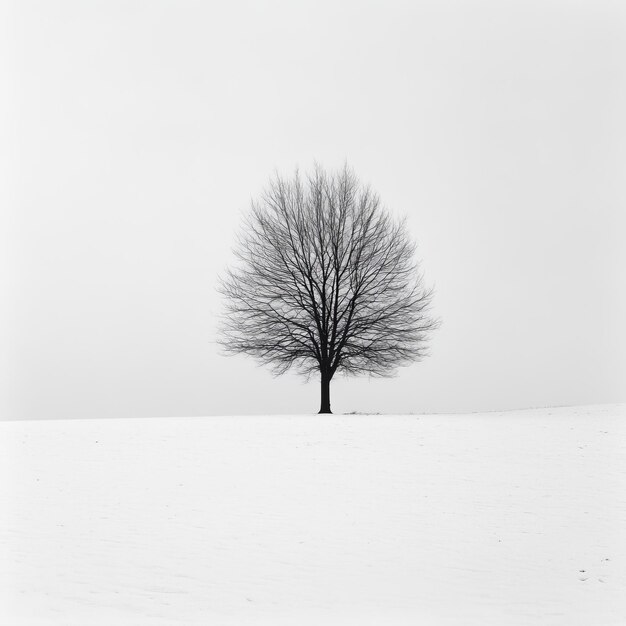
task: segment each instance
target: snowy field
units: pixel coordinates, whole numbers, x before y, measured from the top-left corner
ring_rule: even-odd
[[[278,416],[0,422],[0,623],[8,625],[120,626],[133,625],[425,625],[626,625],[626,405],[466,415],[400,416]]]

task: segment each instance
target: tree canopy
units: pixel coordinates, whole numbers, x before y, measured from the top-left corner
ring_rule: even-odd
[[[322,385],[322,403],[320,412],[330,412],[329,384],[335,374],[389,376],[402,366],[421,360],[425,356],[428,336],[438,323],[429,313],[433,290],[425,287],[415,256],[416,246],[409,235],[404,220],[395,220],[383,206],[377,194],[361,183],[349,168],[329,173],[318,166],[304,179],[297,171],[291,178],[275,177],[258,200],[253,202],[235,246],[236,264],[228,269],[220,280],[220,290],[225,299],[225,310],[220,330],[220,342],[226,353],[250,355],[277,374],[293,369],[307,376],[319,372]]]

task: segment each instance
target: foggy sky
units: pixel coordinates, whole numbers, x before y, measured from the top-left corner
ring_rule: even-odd
[[[318,162],[332,168],[347,162],[397,216],[406,215],[418,245],[426,283],[435,285],[434,313],[444,321],[431,342],[431,357],[387,380],[334,379],[331,398],[334,411],[421,412],[471,411],[626,400],[625,200],[626,196],[626,9],[622,2],[394,2],[334,1],[172,2],[9,2],[1,8],[2,206],[1,417],[6,418],[105,417],[316,412],[319,402],[318,384],[287,375],[277,379],[245,357],[222,357],[213,339],[220,305],[215,280],[231,258],[231,245],[242,215],[276,169],[285,175]]]

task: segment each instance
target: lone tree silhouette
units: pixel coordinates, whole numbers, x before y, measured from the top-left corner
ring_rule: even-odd
[[[226,303],[218,340],[227,354],[248,354],[280,375],[291,368],[308,377],[319,372],[321,383],[321,404],[319,413],[330,413],[330,382],[335,374],[389,376],[399,367],[421,360],[425,354],[427,336],[438,324],[428,313],[433,291],[425,288],[414,255],[415,245],[407,233],[404,221],[395,221],[382,206],[378,196],[360,182],[349,168],[329,173],[318,166],[304,180],[297,172],[289,180],[276,175],[258,201],[253,202],[234,251],[239,262],[221,277],[219,289]]]

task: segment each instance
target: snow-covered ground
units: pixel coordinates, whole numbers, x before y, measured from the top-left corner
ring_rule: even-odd
[[[499,625],[626,625],[626,405],[445,416],[277,416],[0,422],[0,623],[10,625],[238,625]]]

